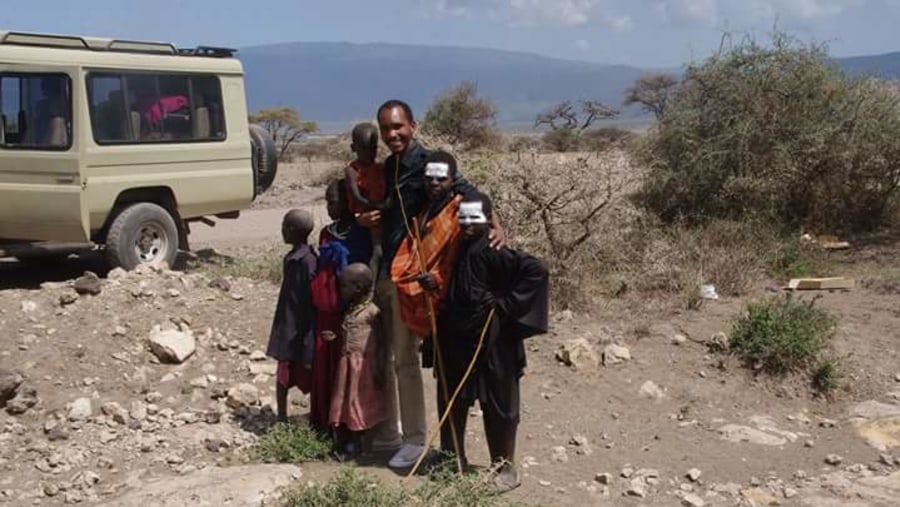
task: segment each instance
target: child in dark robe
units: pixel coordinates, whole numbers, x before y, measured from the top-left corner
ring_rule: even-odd
[[[464,438],[468,409],[477,398],[483,413],[483,422],[491,460],[496,470],[494,484],[498,493],[509,491],[520,484],[515,458],[516,435],[520,414],[519,381],[526,363],[523,340],[534,335],[545,333],[548,327],[548,270],[540,260],[518,250],[507,248],[497,250],[489,246],[488,232],[492,214],[491,204],[487,196],[479,194],[473,198],[468,197],[459,204],[458,219],[462,236],[462,241],[445,303],[439,314],[437,340],[443,354],[444,372],[436,365],[438,379],[443,372],[451,396],[463,384],[450,415],[460,440]],[[449,422],[442,427],[441,445],[444,452],[453,452],[454,447]],[[447,404],[440,389],[438,393],[438,408],[442,415]],[[465,465],[464,442],[459,441],[461,460]],[[470,376],[464,380],[465,372],[473,361],[475,366]],[[483,332],[485,337],[479,350],[478,344]]]
[[[340,273],[339,286],[341,298],[348,303],[343,313],[339,343],[341,353],[336,372],[330,412],[330,422],[346,455],[353,457],[362,450],[362,439],[364,432],[386,418],[384,373],[386,346],[381,331],[380,310],[372,301],[374,276],[367,264],[355,263],[348,266]],[[325,339],[334,340],[338,335],[328,332]]]
[[[308,394],[312,386],[311,370],[314,359],[315,322],[311,296],[310,280],[315,276],[317,261],[315,252],[308,246],[307,241],[314,224],[313,216],[307,211],[294,209],[288,212],[284,217],[282,225],[282,239],[292,247],[283,259],[283,276],[266,354],[278,361],[276,379],[276,398],[278,420],[287,421],[287,395],[290,387],[296,387]]]
[[[353,129],[351,135],[351,150],[355,153],[357,158],[345,169],[347,204],[349,211],[353,216],[370,211],[386,209],[389,205],[387,198],[386,182],[381,164],[376,161],[379,137],[379,132],[376,126],[371,123],[359,123]],[[368,260],[370,267],[374,272],[378,269],[382,254],[381,241],[382,228],[375,227],[369,230],[372,247],[371,259]]]
[[[312,369],[312,389],[310,395],[310,410],[309,421],[312,426],[326,432],[330,429],[329,418],[334,379],[341,353],[338,343],[324,339],[323,334],[331,333],[339,337],[342,317],[342,303],[338,289],[338,276],[347,265],[354,262],[368,262],[371,249],[367,232],[355,223],[347,208],[343,180],[337,180],[328,185],[325,194],[327,211],[333,222],[322,229],[319,239],[319,259],[317,272],[311,283],[312,303],[315,309],[316,321],[315,358]]]

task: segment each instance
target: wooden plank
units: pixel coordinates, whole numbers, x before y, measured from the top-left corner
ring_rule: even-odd
[[[855,288],[855,280],[850,278],[842,277],[833,277],[829,278],[809,278],[791,279],[787,287],[791,290],[847,290]]]

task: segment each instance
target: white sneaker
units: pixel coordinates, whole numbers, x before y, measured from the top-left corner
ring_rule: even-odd
[[[412,468],[425,450],[424,446],[412,444],[404,444],[402,448],[392,457],[388,464],[389,468],[401,469]]]

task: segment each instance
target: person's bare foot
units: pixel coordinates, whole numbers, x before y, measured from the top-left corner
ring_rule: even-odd
[[[508,462],[504,462],[497,470],[493,479],[493,490],[496,495],[501,495],[515,489],[521,485],[521,482],[518,471],[514,463]]]

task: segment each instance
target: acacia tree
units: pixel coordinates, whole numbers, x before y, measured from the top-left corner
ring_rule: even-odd
[[[662,73],[651,73],[640,76],[626,91],[623,105],[628,106],[634,104],[639,104],[645,112],[652,113],[657,120],[661,119],[665,112],[667,104],[672,93],[678,84],[677,79],[671,75]]]
[[[546,111],[538,115],[535,121],[535,127],[545,126],[551,129],[543,138],[545,144],[556,151],[564,152],[577,148],[582,133],[593,125],[598,120],[615,118],[619,115],[619,111],[606,105],[599,101],[589,100],[582,100],[575,103],[567,100],[556,104]]]
[[[478,97],[477,83],[465,81],[441,93],[434,101],[426,112],[423,123],[423,130],[443,137],[453,145],[463,145],[470,150],[491,144],[498,136],[495,122],[497,111],[495,106],[487,99]]]
[[[305,136],[319,130],[316,122],[302,120],[298,111],[291,107],[286,106],[278,108],[263,109],[249,117],[249,122],[259,124],[269,132],[278,150],[278,160],[284,160],[287,156],[291,146]]]

